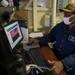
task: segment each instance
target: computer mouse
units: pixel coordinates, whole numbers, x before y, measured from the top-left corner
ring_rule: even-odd
[[[28,46],[32,45],[33,43],[28,42],[27,45]]]

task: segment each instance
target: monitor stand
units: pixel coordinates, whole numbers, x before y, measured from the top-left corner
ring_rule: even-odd
[[[21,43],[19,43],[15,49],[13,51],[14,54],[18,54],[22,52],[23,48],[23,44]]]

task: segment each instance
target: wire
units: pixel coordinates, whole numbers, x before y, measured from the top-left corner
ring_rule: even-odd
[[[26,69],[28,73],[31,69],[36,68],[40,71],[43,72],[43,70],[36,65],[34,64],[30,64],[26,66]]]
[[[29,64],[33,63],[27,60],[25,60],[25,63]]]
[[[29,68],[32,69],[36,68],[41,72],[43,73],[43,70],[41,68],[37,67],[33,67]]]
[[[27,65],[27,72],[28,72],[34,69],[38,69],[39,71],[43,73],[45,71],[43,69],[50,71],[52,71],[50,68],[46,67],[38,66],[34,64],[31,64]]]
[[[44,69],[48,69],[46,70],[52,71],[50,68],[46,67],[39,66],[39,68]]]
[[[44,71],[36,65],[34,64],[30,64],[30,69],[31,67],[36,68],[42,72]]]

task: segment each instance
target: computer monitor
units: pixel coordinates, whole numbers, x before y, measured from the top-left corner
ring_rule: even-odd
[[[19,23],[17,21],[6,25],[3,27],[5,33],[6,39],[8,40],[8,44],[7,42],[8,46],[9,44],[10,50],[13,50],[18,44],[22,39],[22,35],[19,25]]]

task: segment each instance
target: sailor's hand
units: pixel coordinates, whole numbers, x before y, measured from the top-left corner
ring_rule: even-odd
[[[30,38],[29,41],[31,44],[33,41],[33,44],[38,44],[39,42],[39,40],[34,38]]]
[[[60,61],[52,61],[48,60],[48,62],[51,66],[52,65],[51,71],[52,70],[54,70],[58,75],[64,68],[63,63]]]

